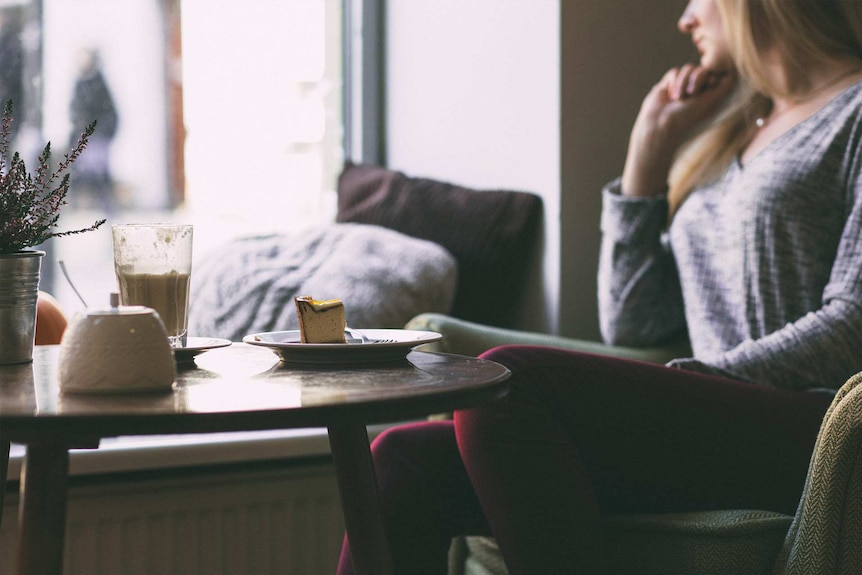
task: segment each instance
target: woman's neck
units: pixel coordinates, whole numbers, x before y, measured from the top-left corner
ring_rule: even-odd
[[[805,67],[805,76],[790,72],[799,68],[790,68],[782,57],[767,58],[770,81],[780,88],[773,94],[769,94],[771,105],[761,117],[756,118],[753,126],[751,138],[738,157],[743,165],[783,134],[810,117],[848,87],[862,79],[862,64],[859,60],[846,58],[825,60]]]
[[[796,108],[810,108],[813,102],[817,109],[848,87],[862,78],[862,61],[855,58],[826,58],[800,66],[792,66],[783,55],[765,54],[769,78],[778,89],[773,94],[769,94],[772,104],[770,115],[784,114]]]

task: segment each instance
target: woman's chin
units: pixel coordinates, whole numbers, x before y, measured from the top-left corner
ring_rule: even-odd
[[[733,72],[735,68],[733,64],[729,59],[723,58],[717,58],[713,57],[709,54],[705,54],[701,56],[700,62],[700,66],[709,72],[718,75],[722,75]]]

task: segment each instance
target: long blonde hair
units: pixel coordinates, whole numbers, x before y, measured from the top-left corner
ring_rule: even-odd
[[[767,75],[762,56],[766,49],[779,43],[789,68],[801,71],[825,57],[850,57],[862,60],[862,0],[717,0],[731,57],[739,75],[737,88],[715,120],[686,144],[675,161],[669,179],[669,200],[672,215],[694,187],[714,181],[727,168],[751,137],[754,120],[767,114],[772,104],[769,94],[793,97],[774,84]]]

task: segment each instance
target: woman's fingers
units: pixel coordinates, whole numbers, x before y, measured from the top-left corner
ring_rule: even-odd
[[[716,107],[729,92],[735,82],[731,74],[719,74],[697,66],[687,64],[677,68],[670,69],[654,87],[644,100],[635,129],[649,131],[649,137],[653,138],[655,129],[684,133],[689,131],[693,125],[698,123],[707,115],[715,111]]]
[[[687,86],[686,95],[690,96],[701,93],[709,87],[710,78],[713,77],[711,73],[702,68],[698,68],[691,73],[688,79]]]
[[[668,91],[668,95],[671,100],[680,100],[687,96],[688,85],[690,77],[694,71],[694,66],[690,64],[686,64],[677,69],[672,69],[672,77]]]
[[[645,97],[631,133],[622,184],[625,194],[638,196],[655,194],[667,181],[668,172],[679,147],[693,130],[715,114],[721,103],[730,93],[735,83],[735,77],[731,74],[719,75],[691,65],[670,69]]]
[[[716,73],[705,68],[695,66],[690,64],[687,64],[679,68],[672,69],[666,74],[668,90],[668,97],[672,100],[681,100],[698,95],[716,86],[722,75]]]

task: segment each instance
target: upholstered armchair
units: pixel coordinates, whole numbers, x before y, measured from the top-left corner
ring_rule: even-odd
[[[862,573],[862,385],[862,374],[856,374],[840,389],[824,419],[812,458],[807,482],[795,517],[761,510],[702,511],[698,513],[608,517],[605,526],[609,573],[615,575],[838,575]],[[436,331],[445,335],[440,342],[426,346],[425,350],[475,355],[497,345],[512,343],[542,344],[662,363],[685,352],[684,346],[652,349],[615,348],[596,343],[482,325],[438,314],[423,314],[411,320],[406,328]],[[507,572],[493,538],[465,537],[453,541],[450,553],[450,575],[503,575]]]

